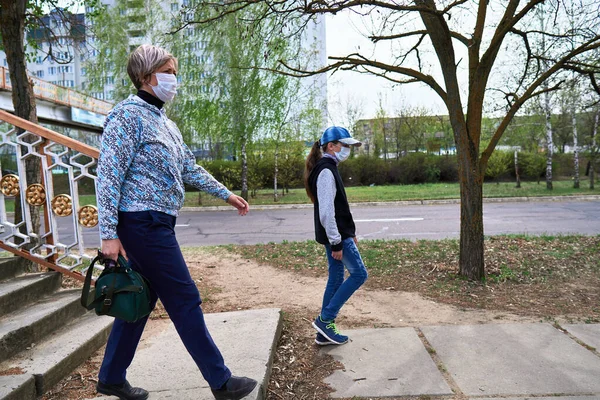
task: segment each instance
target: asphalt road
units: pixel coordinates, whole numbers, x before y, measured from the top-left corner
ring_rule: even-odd
[[[288,209],[251,210],[247,216],[241,218],[233,208],[228,211],[189,211],[181,212],[177,222],[176,233],[181,246],[236,244],[252,244],[273,242],[313,240],[314,236],[312,208]],[[564,201],[536,202],[512,202],[484,203],[484,235],[513,234],[541,235],[546,234],[573,234],[600,235],[600,201]],[[432,204],[428,205],[402,205],[356,206],[352,207],[359,239],[438,239],[459,237],[460,211],[458,204]],[[97,228],[84,230],[85,247],[95,247],[99,245]]]

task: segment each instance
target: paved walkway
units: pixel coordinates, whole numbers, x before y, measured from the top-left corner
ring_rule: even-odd
[[[347,330],[352,341],[342,346],[325,346],[321,350],[345,365],[324,380],[335,389],[332,398],[378,398],[402,396],[440,396],[447,398],[456,393],[480,400],[489,398],[540,399],[600,400],[600,324],[581,324],[565,325],[559,328],[547,323],[459,325]],[[233,373],[253,377],[261,383],[261,387],[248,396],[249,400],[265,399],[271,365],[281,326],[279,309],[265,309],[206,315],[207,324]],[[151,391],[150,399],[207,400],[213,398],[208,387],[181,343],[172,325],[167,323],[164,330],[143,341],[129,370],[128,378],[133,383]]]

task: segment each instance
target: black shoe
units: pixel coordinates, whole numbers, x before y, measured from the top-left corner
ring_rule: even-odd
[[[122,400],[144,400],[148,398],[149,392],[141,388],[131,386],[127,380],[122,384],[117,385],[113,385],[105,384],[99,381],[98,382],[96,389],[98,393],[115,396]]]
[[[241,377],[231,376],[229,380],[224,384],[222,388],[218,389],[210,389],[217,400],[237,400],[241,399],[251,393],[257,385],[257,381],[253,379],[245,377]]]

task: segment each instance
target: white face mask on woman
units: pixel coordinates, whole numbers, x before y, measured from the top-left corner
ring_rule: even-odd
[[[342,162],[349,158],[351,151],[350,147],[344,147],[342,146],[340,151],[338,152],[334,152],[335,154],[336,159],[340,162]]]
[[[157,85],[153,86],[151,85],[155,95],[162,101],[165,102],[172,100],[177,92],[177,79],[174,74],[164,73],[155,73],[157,80]]]

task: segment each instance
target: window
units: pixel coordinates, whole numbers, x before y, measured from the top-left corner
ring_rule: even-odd
[[[179,4],[177,3],[171,3],[171,11],[178,11],[179,7]]]
[[[105,82],[105,84],[114,84],[114,77],[112,76],[108,77],[106,77]]]
[[[43,70],[40,70],[36,71],[35,75],[39,78],[43,78],[44,76],[44,72]]]
[[[68,87],[74,87],[74,81],[72,80],[60,80],[51,82],[59,86]]]
[[[135,38],[144,37],[145,33],[144,31],[140,30],[132,30],[134,31],[130,31],[129,34],[130,37]]]
[[[51,75],[55,75],[56,73],[56,67],[49,67],[48,70],[48,74]]]
[[[86,67],[82,67],[80,71],[81,76],[85,76],[87,72],[87,68]]]
[[[131,23],[142,23],[146,20],[146,16],[144,15],[132,15],[128,17],[128,21]]]
[[[59,60],[71,60],[72,56],[69,52],[56,52],[55,54],[54,52],[54,57]]]

